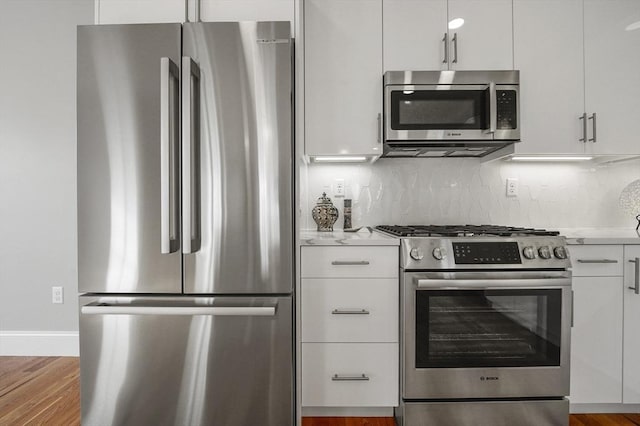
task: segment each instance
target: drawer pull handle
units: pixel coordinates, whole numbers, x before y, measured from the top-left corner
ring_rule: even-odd
[[[332,265],[339,266],[356,266],[369,265],[370,263],[371,262],[365,260],[359,261],[340,261],[336,260],[331,262]]]
[[[579,263],[588,264],[609,264],[618,263],[618,260],[610,259],[579,259],[577,260]]]
[[[333,381],[369,381],[370,379],[369,377],[364,374],[358,375],[342,375],[334,374],[334,376],[330,379]]]
[[[333,315],[366,315],[370,314],[370,311],[366,310],[367,309],[355,310],[343,310],[335,309],[331,311]]]

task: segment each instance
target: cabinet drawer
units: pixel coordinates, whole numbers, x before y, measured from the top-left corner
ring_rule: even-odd
[[[337,246],[309,247],[302,247],[301,268],[303,278],[397,278],[399,273],[399,250],[397,246],[353,246],[349,247]]]
[[[398,345],[394,343],[371,343],[367,344],[355,343],[302,343],[302,405],[313,407],[335,407],[398,406],[398,374],[399,364]]]
[[[302,342],[398,342],[398,315],[399,306],[398,295],[398,279],[303,279],[302,284]]]
[[[623,245],[572,245],[568,247],[572,264],[573,276],[623,276]]]

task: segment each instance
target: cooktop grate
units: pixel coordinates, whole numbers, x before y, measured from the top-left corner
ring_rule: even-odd
[[[558,236],[560,232],[534,228],[514,227],[491,225],[380,225],[375,228],[389,234],[400,237],[459,237],[490,236],[513,237],[520,236]]]

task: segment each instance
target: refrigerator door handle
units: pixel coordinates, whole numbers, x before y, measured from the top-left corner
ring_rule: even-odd
[[[182,69],[183,73],[182,86],[182,190],[183,201],[182,212],[182,245],[184,254],[197,252],[200,248],[201,241],[200,206],[200,128],[200,70],[197,64],[189,57],[182,57]]]
[[[92,303],[81,307],[81,313],[87,315],[162,315],[185,316],[203,315],[212,316],[275,316],[277,305],[269,306],[184,306],[143,306],[121,305],[112,305],[100,303]]]
[[[179,78],[179,68],[169,57],[161,57],[161,101],[160,105],[161,111],[161,147],[160,151],[161,157],[161,183],[161,254],[169,254],[178,251],[180,246],[179,235],[179,220],[178,202],[179,198],[178,187],[178,166],[179,154],[176,148],[177,141],[179,134],[178,98]]]

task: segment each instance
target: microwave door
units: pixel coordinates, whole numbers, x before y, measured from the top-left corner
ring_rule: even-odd
[[[462,141],[493,140],[493,134],[488,132],[490,128],[490,119],[489,112],[490,96],[488,85],[402,85],[386,86],[386,101],[387,105],[385,123],[387,140],[419,141],[430,140],[458,140]]]

